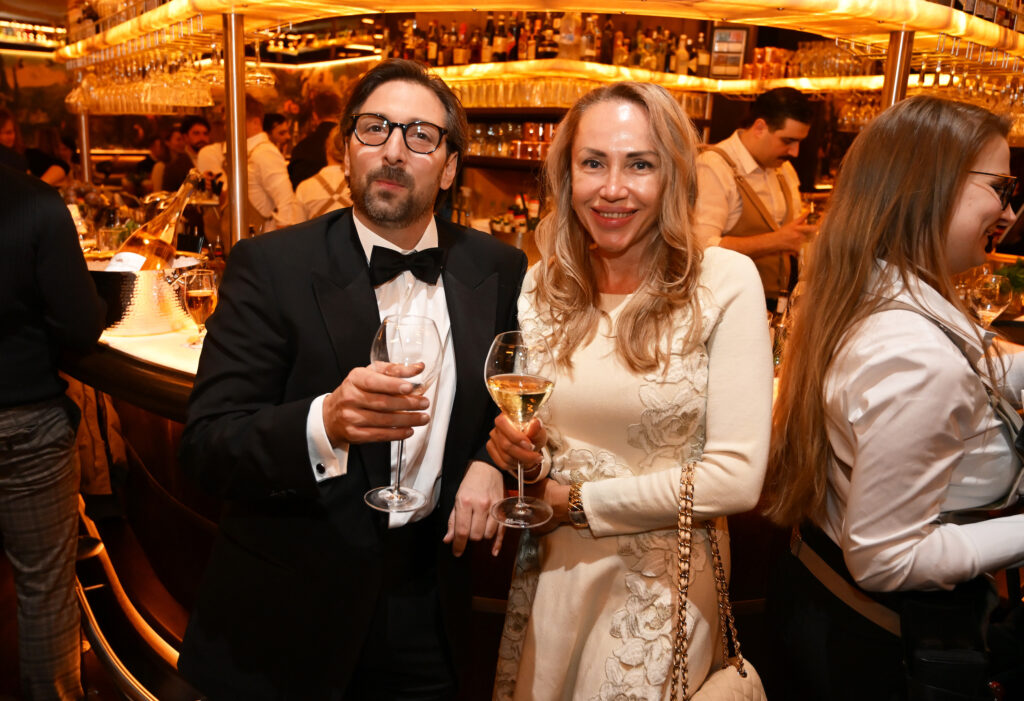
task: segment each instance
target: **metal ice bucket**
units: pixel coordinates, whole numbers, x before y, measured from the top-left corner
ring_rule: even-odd
[[[100,296],[107,302],[107,314],[105,324],[106,333],[117,336],[140,336],[167,333],[182,330],[189,322],[189,316],[183,306],[181,297],[175,283],[182,273],[199,263],[196,259],[178,258],[173,269],[130,272],[95,270],[90,270]]]

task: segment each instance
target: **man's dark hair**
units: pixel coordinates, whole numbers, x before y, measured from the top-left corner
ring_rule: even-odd
[[[352,89],[345,108],[345,120],[343,125],[346,135],[351,135],[354,129],[353,115],[358,114],[363,105],[372,93],[381,85],[394,81],[404,81],[423,86],[433,92],[443,105],[447,117],[445,127],[448,131],[445,140],[447,154],[456,153],[461,156],[466,150],[468,129],[465,112],[458,98],[444,81],[436,76],[430,75],[422,64],[402,59],[389,59],[379,63],[362,76]]]
[[[287,121],[284,115],[275,112],[265,113],[263,120],[263,130],[269,134],[277,125]]]
[[[793,88],[784,87],[767,91],[756,98],[746,118],[742,124],[742,128],[750,128],[757,119],[763,119],[771,131],[775,131],[783,127],[787,118],[807,125],[811,124],[813,117],[813,109],[809,99],[805,94]]]
[[[328,91],[322,91],[315,94],[312,99],[312,112],[322,121],[334,121],[338,120],[341,114],[343,106],[342,99],[338,94]]]
[[[211,127],[208,120],[204,117],[200,115],[188,115],[182,119],[180,130],[183,134],[187,134],[194,125],[199,124],[204,125],[209,131]]]

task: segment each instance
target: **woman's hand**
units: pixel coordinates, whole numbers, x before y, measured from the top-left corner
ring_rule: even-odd
[[[537,527],[530,529],[533,535],[543,535],[570,521],[568,515],[569,486],[561,484],[551,479],[544,479],[534,484],[524,485],[524,494],[544,501],[553,509],[553,516],[549,521]]]
[[[547,442],[546,431],[539,419],[533,419],[525,432],[519,431],[504,414],[499,414],[495,421],[495,425],[490,434],[490,438],[486,446],[488,453],[497,466],[513,474],[516,473],[517,463],[522,463],[525,480],[535,479],[540,471],[543,456],[539,451]]]

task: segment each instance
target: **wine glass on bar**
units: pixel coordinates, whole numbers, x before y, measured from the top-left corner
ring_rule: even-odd
[[[541,408],[552,392],[555,383],[548,377],[554,366],[550,350],[544,339],[526,340],[520,331],[511,331],[496,335],[485,362],[484,377],[489,393],[504,415],[520,430],[524,432],[537,412]],[[541,499],[523,496],[523,465],[517,462],[518,495],[497,502],[491,506],[491,515],[498,522],[512,528],[527,528],[542,525],[554,515],[551,507]]]
[[[191,348],[201,348],[205,335],[205,323],[216,307],[218,299],[217,286],[214,271],[202,269],[190,272],[186,274],[184,290],[186,308],[198,328],[198,333],[189,338],[187,345]]]
[[[968,297],[969,304],[978,316],[983,327],[988,328],[991,324],[1010,304],[1012,297],[1012,289],[1008,278],[1004,276],[991,274],[980,277],[969,290]]]
[[[422,366],[416,374],[403,378],[414,386],[412,394],[423,394],[437,378],[442,364],[443,349],[437,329],[433,321],[426,317],[411,315],[390,315],[383,320],[373,341],[370,357],[372,366],[382,373],[390,363],[412,368]],[[386,512],[403,512],[414,511],[426,503],[426,496],[418,490],[400,486],[404,454],[404,439],[399,443],[397,464],[389,485],[372,489],[364,495],[365,502],[372,508]]]

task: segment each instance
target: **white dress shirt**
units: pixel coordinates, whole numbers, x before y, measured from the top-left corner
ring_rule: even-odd
[[[287,171],[287,164],[279,149],[271,143],[266,132],[261,131],[247,140],[248,166],[248,189],[250,202],[266,220],[262,231],[266,232],[300,223],[306,219],[304,209],[295,196]]]
[[[1024,560],[1024,515],[1009,516],[963,525],[939,522],[941,513],[988,504],[1007,494],[1019,467],[1009,434],[992,409],[982,383],[960,351],[934,323],[910,310],[885,310],[871,315],[853,328],[834,358],[824,388],[828,438],[837,458],[829,465],[826,516],[821,528],[842,548],[849,571],[865,589],[876,591],[946,589],[981,574],[1014,565]],[[871,288],[887,290],[882,295],[927,311],[966,341],[973,362],[984,368],[983,353],[992,341],[988,332],[979,343],[976,325],[921,280],[913,279],[914,295],[890,279],[881,263]],[[1001,358],[1005,371],[1000,390],[1017,405],[1013,390],[1024,386],[1024,356],[1009,353]]]
[[[698,155],[696,162],[698,195],[694,218],[694,229],[698,239],[706,246],[718,246],[723,235],[734,227],[742,214],[742,199],[732,169],[719,154],[707,151]],[[798,207],[801,200],[798,177],[791,163],[787,161],[778,169],[766,169],[761,167],[740,140],[740,129],[717,145],[734,161],[740,174],[744,176],[754,191],[774,216],[776,225],[782,225],[787,209],[786,197],[780,187],[777,174],[781,172],[789,187],[794,207]]]
[[[414,429],[413,436],[405,440],[402,483],[429,496],[427,503],[415,512],[390,513],[389,527],[394,528],[426,517],[437,507],[440,495],[441,471],[447,434],[456,388],[455,358],[450,339],[450,323],[442,277],[433,286],[420,281],[408,270],[393,279],[376,287],[375,292],[381,319],[394,314],[410,314],[428,317],[434,321],[445,349],[441,370],[437,380],[423,395],[431,402],[427,412],[430,416],[429,424]],[[322,407],[326,394],[313,400],[307,419],[307,445],[311,470],[318,481],[347,475],[348,444],[332,448],[323,423]],[[368,262],[374,245],[408,253],[376,234],[353,212],[354,224]],[[436,221],[432,218],[414,250],[423,250],[438,246]],[[391,470],[395,471],[397,464],[398,442],[391,442]],[[326,471],[321,475],[316,468],[321,463]],[[367,365],[370,351],[367,347]]]

